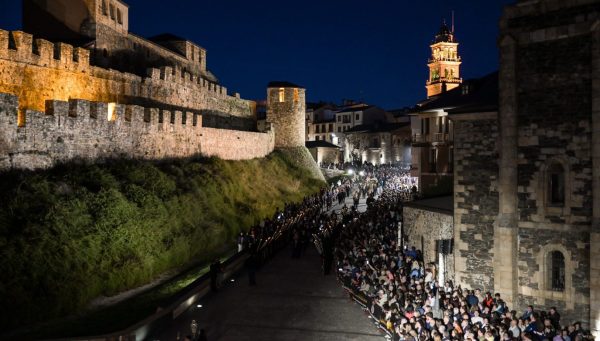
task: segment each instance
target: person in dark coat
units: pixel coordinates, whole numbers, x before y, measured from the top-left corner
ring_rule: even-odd
[[[222,272],[220,260],[219,259],[215,259],[215,260],[210,266],[210,271],[209,269],[210,274],[211,286],[211,290],[214,292],[218,291],[218,289],[217,280],[220,273]]]

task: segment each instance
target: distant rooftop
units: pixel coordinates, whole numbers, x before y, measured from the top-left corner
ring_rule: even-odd
[[[383,132],[387,132],[391,131],[405,127],[410,126],[410,122],[395,123],[385,122],[379,122],[374,124],[364,124],[355,126],[345,132],[346,133],[359,132],[372,133]]]
[[[319,147],[330,148],[334,148],[339,149],[340,147],[334,144],[328,142],[326,141],[320,140],[318,141],[306,141],[305,144],[306,148],[315,148]]]
[[[270,81],[268,85],[269,88],[283,87],[284,88],[305,88],[303,87],[290,82],[284,81]]]
[[[422,199],[404,203],[404,206],[410,207],[451,215],[453,214],[453,194],[448,196],[444,196]]]
[[[442,109],[451,113],[481,112],[486,111],[497,111],[499,90],[498,85],[498,73],[497,71],[480,78],[468,80],[464,82],[458,87],[429,98],[418,103],[415,107],[410,110],[412,114],[432,110],[437,110]]]

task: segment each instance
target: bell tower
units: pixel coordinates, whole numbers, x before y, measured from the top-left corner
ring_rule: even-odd
[[[427,95],[428,98],[457,87],[462,83],[462,78],[460,78],[460,69],[461,59],[458,53],[458,43],[455,38],[454,33],[454,26],[451,31],[443,21],[439,31],[436,35],[435,40],[431,46],[432,55],[428,61],[429,73],[429,78],[426,83]]]

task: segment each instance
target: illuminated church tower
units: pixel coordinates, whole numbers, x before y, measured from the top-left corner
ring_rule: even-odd
[[[443,22],[433,44],[431,45],[432,55],[428,62],[429,72],[430,70],[429,78],[426,84],[427,94],[428,98],[457,87],[463,82],[460,76],[460,69],[461,59],[458,53],[458,44],[455,39],[453,26],[451,31],[444,22]]]

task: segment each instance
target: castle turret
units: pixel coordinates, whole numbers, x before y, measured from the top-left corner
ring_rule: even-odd
[[[267,97],[267,122],[271,123],[275,133],[275,148],[305,147],[305,89],[289,82],[272,82],[268,84]]]
[[[458,43],[455,38],[454,31],[449,29],[445,23],[442,24],[439,31],[432,45],[430,45],[432,51],[432,55],[427,63],[430,71],[429,78],[426,84],[428,98],[457,87],[463,82],[460,76],[460,69],[461,59],[458,53]]]

